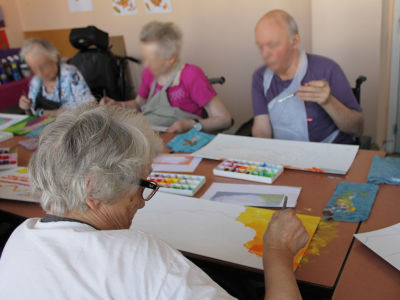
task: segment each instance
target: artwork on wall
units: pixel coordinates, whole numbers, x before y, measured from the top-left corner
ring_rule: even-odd
[[[92,0],[68,0],[68,2],[69,8],[71,13],[77,12],[92,11],[93,9],[93,7]]]
[[[171,1],[169,0],[146,0],[144,1],[145,5],[145,9],[146,13],[170,13],[172,12],[172,8]]]
[[[124,15],[128,15],[137,14],[137,8],[136,1],[134,0],[112,0],[112,6],[114,14],[120,16]]]

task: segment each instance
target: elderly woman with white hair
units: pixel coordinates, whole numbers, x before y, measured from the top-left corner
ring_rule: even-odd
[[[227,129],[231,126],[232,119],[230,114],[203,72],[198,66],[181,61],[180,54],[182,43],[182,33],[174,23],[153,21],[143,27],[140,34],[141,50],[145,68],[142,74],[142,79],[137,99],[123,102],[118,102],[106,97],[101,100],[100,104],[115,104],[140,111],[148,118],[151,124],[168,127],[168,132],[178,133],[187,131],[193,128],[209,132],[215,132]]]
[[[26,40],[21,49],[21,55],[26,61],[34,75],[35,75],[30,82],[28,96],[23,95],[19,100],[19,107],[23,110],[30,112],[31,111],[41,116],[56,116],[64,109],[74,108],[82,104],[94,101],[95,99],[92,95],[90,90],[83,77],[76,67],[71,65],[65,64],[60,62],[59,52],[53,44],[48,41],[36,38]]]
[[[136,213],[157,192],[158,184],[145,180],[151,170],[151,163],[162,147],[161,141],[141,114],[114,106],[86,105],[76,109],[64,112],[56,120],[45,128],[40,138],[39,148],[30,161],[29,173],[34,191],[41,195],[40,202],[47,214],[42,218],[28,219],[13,232],[4,249],[0,262],[0,299],[232,299],[229,295],[202,271],[177,251],[155,237],[135,229],[131,224]],[[265,238],[264,259],[270,293],[282,288],[281,292],[299,296],[292,270],[293,255],[307,242],[307,233],[293,211],[287,210],[273,216]]]

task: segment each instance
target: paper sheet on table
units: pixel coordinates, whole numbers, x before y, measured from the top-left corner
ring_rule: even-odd
[[[273,207],[282,207],[285,194],[288,198],[287,207],[296,207],[298,198],[301,191],[301,187],[299,187],[264,185],[242,184],[218,183],[213,183],[201,198],[213,201],[228,203],[246,206]]]
[[[358,150],[359,146],[295,141],[248,137],[223,134],[219,134],[212,141],[202,148],[191,155],[195,156],[212,159],[220,160],[221,158],[264,162],[269,163],[283,165],[287,168],[297,169],[309,171],[339,174],[346,174],[353,162]]]
[[[0,113],[0,130],[4,129],[19,122],[23,120],[28,117],[26,115],[10,114],[8,114]]]
[[[189,155],[169,154],[161,154],[155,158],[152,164],[153,171],[177,172],[194,172],[194,171],[202,160],[202,158],[198,157],[194,157]]]
[[[138,211],[133,220],[132,227],[154,235],[168,243],[179,250],[253,268],[263,270],[262,255],[263,244],[262,238],[274,211],[272,210],[222,203],[196,198],[158,192],[151,200],[147,202],[144,208]],[[318,226],[321,218],[298,214],[310,236],[310,241]],[[296,268],[300,262],[309,244],[304,248],[300,250],[293,261],[293,267]]]
[[[378,230],[357,234],[353,234],[357,239],[364,244],[381,257],[393,266],[400,271],[400,223]]]
[[[39,198],[32,195],[27,172],[28,172],[27,168],[22,167],[18,167],[11,170],[4,171],[0,172],[0,199],[15,200],[31,202],[39,202]]]

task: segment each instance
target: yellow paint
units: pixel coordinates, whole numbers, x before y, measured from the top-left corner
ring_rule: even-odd
[[[334,239],[338,237],[338,231],[336,227],[338,224],[337,222],[330,220],[322,220],[319,224],[318,228],[306,251],[305,256],[301,262],[306,263],[310,261],[310,256],[315,255],[319,256],[325,247]]]
[[[28,173],[28,169],[27,168],[23,168],[18,170],[15,172],[18,173],[24,174]]]
[[[254,254],[262,258],[263,252],[263,235],[274,212],[273,210],[263,209],[252,207],[246,207],[246,209],[236,220],[242,223],[247,227],[249,227],[255,230],[256,234],[253,240],[247,242],[243,245],[248,249],[249,252]],[[299,251],[296,255],[293,262],[293,268],[294,270],[298,267],[307,248],[317,228],[320,221],[320,217],[309,216],[305,215],[297,214],[297,215],[301,220],[307,231],[310,237],[309,241],[306,246]]]

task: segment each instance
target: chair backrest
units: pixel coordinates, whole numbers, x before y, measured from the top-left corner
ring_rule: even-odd
[[[360,103],[361,91],[361,87],[362,83],[366,81],[368,77],[361,75],[356,79],[356,86],[353,88],[352,89],[358,103],[359,105]]]
[[[17,227],[23,222],[27,219],[26,218],[16,215],[0,210],[0,257],[1,255],[4,247],[7,241],[12,233],[15,229]]]

